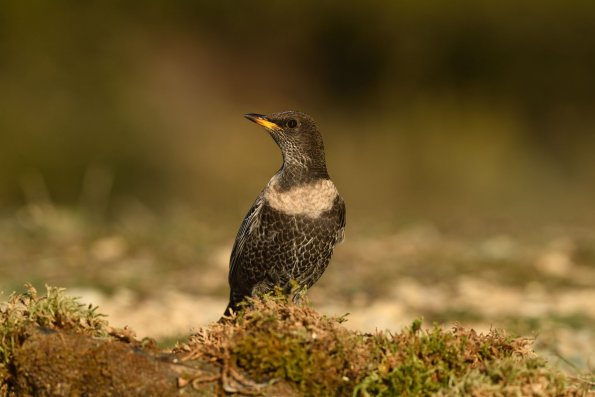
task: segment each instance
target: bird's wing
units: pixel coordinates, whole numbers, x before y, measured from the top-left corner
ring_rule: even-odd
[[[260,222],[260,214],[264,201],[262,192],[257,198],[245,217],[238,232],[231,254],[229,276],[230,280],[232,279],[236,266],[241,256],[246,242],[249,236],[257,229]]]
[[[345,205],[343,199],[339,197],[340,201],[339,202],[339,228],[337,231],[335,239],[335,245],[340,243],[343,242],[346,223],[346,212]]]

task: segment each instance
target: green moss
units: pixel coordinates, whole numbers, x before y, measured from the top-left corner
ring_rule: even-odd
[[[21,345],[28,336],[30,328],[35,326],[50,329],[56,329],[71,330],[78,333],[94,336],[108,336],[107,323],[101,314],[97,313],[96,308],[90,305],[86,306],[78,302],[77,298],[65,296],[63,288],[46,286],[46,296],[38,296],[36,289],[28,283],[26,292],[22,294],[12,293],[6,303],[0,303],[0,391],[9,377],[9,370],[14,350]]]
[[[423,395],[443,390],[468,371],[475,368],[486,368],[489,363],[505,357],[521,355],[526,342],[508,337],[496,331],[492,331],[487,335],[478,335],[473,330],[468,331],[458,327],[451,331],[445,331],[437,327],[429,330],[421,330],[419,322],[414,322],[410,329],[394,335],[378,334],[374,343],[381,348],[376,355],[377,369],[364,376],[355,389],[355,395]]]
[[[207,378],[219,386],[211,389],[215,393],[261,393],[265,395],[344,396],[453,396],[468,395],[491,396],[528,395],[553,396],[588,396],[590,381],[572,381],[534,354],[527,339],[513,338],[496,329],[484,335],[458,326],[447,330],[438,327],[424,328],[420,319],[398,333],[378,332],[373,334],[350,331],[342,325],[346,317],[334,318],[320,315],[307,305],[293,305],[284,296],[268,296],[254,300],[233,318],[201,329],[186,342],[178,345],[173,351],[188,369],[192,362],[216,366]],[[0,396],[7,396],[14,387],[15,352],[28,340],[48,329],[69,332],[53,334],[58,342],[65,337],[80,338],[73,346],[80,346],[91,337],[115,335],[94,307],[81,305],[76,298],[66,297],[63,289],[46,287],[46,296],[39,296],[30,285],[24,294],[13,294],[0,308]],[[77,368],[86,363],[87,356],[72,349]],[[138,341],[134,348],[144,352],[157,350]],[[115,372],[119,366],[104,358],[101,365],[112,364]],[[34,350],[18,357],[32,358],[38,350]],[[47,349],[39,349],[39,353],[45,357]],[[116,339],[126,339],[126,335],[116,335]],[[106,343],[107,357],[112,348]],[[198,380],[206,379],[203,373]]]
[[[309,307],[290,304],[283,297],[275,296],[255,300],[233,320],[200,330],[189,342],[178,347],[182,351],[190,351],[193,358],[199,357],[220,363],[224,372],[241,373],[262,385],[278,382],[287,382],[295,386],[302,396],[388,396],[463,395],[476,392],[480,395],[510,395],[509,389],[518,395],[542,391],[544,396],[567,395],[579,395],[586,392],[586,386],[572,386],[567,378],[534,356],[527,339],[509,337],[503,331],[493,330],[486,334],[480,334],[457,326],[449,330],[438,328],[424,329],[420,320],[414,321],[411,327],[397,333],[379,332],[371,335],[347,330],[340,323],[345,320],[322,316]]]
[[[288,381],[296,385],[302,394],[323,396],[334,395],[339,392],[353,387],[353,382],[356,377],[354,366],[359,360],[358,355],[367,355],[361,342],[363,338],[337,326],[338,322],[333,319],[320,316],[310,308],[303,306],[279,305],[276,299],[259,302],[266,310],[246,310],[238,320],[236,331],[233,336],[233,344],[230,350],[238,367],[260,382]]]

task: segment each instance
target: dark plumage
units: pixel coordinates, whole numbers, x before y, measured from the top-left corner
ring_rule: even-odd
[[[345,223],[345,208],[343,200],[331,181],[327,172],[322,138],[314,122],[308,115],[293,110],[269,115],[245,114],[246,118],[265,127],[282,151],[283,165],[259,195],[247,214],[239,229],[230,259],[229,282],[231,291],[229,304],[225,313],[237,310],[237,305],[247,297],[269,292],[277,285],[290,294],[293,279],[300,289],[311,287],[320,277],[328,265],[335,245],[343,239]]]

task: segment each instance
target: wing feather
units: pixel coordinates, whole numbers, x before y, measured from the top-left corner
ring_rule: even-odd
[[[339,228],[336,233],[335,241],[335,245],[343,242],[345,236],[346,216],[346,212],[345,205],[343,199],[339,196],[340,201],[339,202]]]
[[[257,198],[248,212],[243,221],[238,232],[231,254],[230,261],[229,279],[232,279],[238,262],[242,255],[242,251],[249,236],[257,229],[260,222],[260,214],[264,201],[262,192]]]

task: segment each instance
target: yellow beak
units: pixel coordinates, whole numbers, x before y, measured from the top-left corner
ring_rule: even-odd
[[[282,129],[276,123],[272,122],[266,118],[266,116],[260,114],[250,113],[249,113],[244,115],[246,118],[270,130],[275,130]]]

